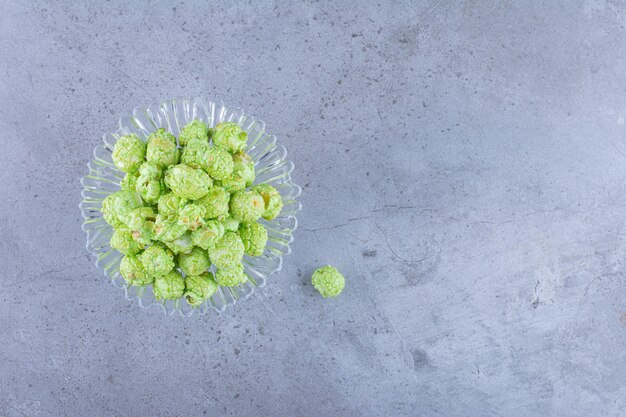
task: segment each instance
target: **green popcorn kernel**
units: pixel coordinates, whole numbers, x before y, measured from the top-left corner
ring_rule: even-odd
[[[173,193],[183,198],[194,200],[201,198],[207,194],[212,185],[212,181],[208,174],[199,169],[195,169],[183,164],[179,164],[170,168],[165,175],[165,184],[171,189]]]
[[[113,226],[118,226],[123,223],[125,216],[131,211],[142,206],[141,200],[138,194],[132,191],[121,190],[114,193],[103,200],[103,215],[105,216],[105,220],[109,217],[113,215],[115,219]]]
[[[183,296],[185,288],[184,280],[181,273],[175,269],[166,274],[155,278],[153,286],[153,292],[156,300],[166,299],[165,300],[171,299],[172,300],[178,299]]]
[[[215,146],[213,146],[208,148],[208,150],[205,154],[204,165],[203,167],[208,174],[214,179],[219,180],[226,178],[232,174],[234,169],[234,164],[233,157],[225,150]]]
[[[200,305],[206,300],[213,296],[217,290],[218,286],[214,279],[214,275],[209,272],[205,272],[196,276],[188,276],[185,280],[185,291],[184,296],[191,307],[196,307]]]
[[[312,283],[315,288],[324,298],[337,296],[341,293],[345,286],[345,280],[342,274],[335,268],[329,265],[327,265],[316,270],[312,276]]]
[[[197,229],[204,224],[204,218],[206,210],[203,205],[191,203],[186,206],[180,211],[178,219],[178,223],[185,226],[190,230],[193,231]]]
[[[238,174],[234,173],[218,182],[220,183],[217,184],[224,188],[227,192],[232,193],[245,190],[246,186],[246,180]]]
[[[160,178],[163,172],[162,168],[157,164],[153,162],[146,161],[140,166],[138,171],[141,176],[150,177],[155,177]]]
[[[137,180],[139,176],[139,172],[137,170],[136,172],[130,173],[126,173],[126,174],[120,183],[121,188],[122,190],[131,191],[135,191],[136,185]]]
[[[156,277],[164,275],[171,271],[175,266],[172,253],[161,246],[157,245],[149,246],[141,255],[140,258],[146,272],[147,273]]]
[[[272,186],[268,184],[259,184],[251,188],[251,190],[260,194],[263,199],[265,203],[265,209],[262,215],[263,218],[267,220],[271,220],[277,217],[281,212],[283,207],[283,203],[282,198],[276,189]]]
[[[192,140],[183,150],[181,156],[181,163],[189,166],[193,168],[197,168],[206,169],[206,161],[208,157],[209,152],[212,147],[206,142],[198,140]]]
[[[230,212],[233,218],[245,223],[255,222],[265,211],[265,204],[263,198],[257,193],[253,191],[242,191],[234,194],[230,201]]]
[[[205,219],[214,219],[228,214],[230,197],[229,193],[221,187],[217,186],[213,186],[205,196],[200,199],[196,200],[195,204],[201,205],[205,210]]]
[[[159,197],[158,202],[158,211],[159,213],[167,216],[176,214],[187,204],[187,200],[171,192],[166,192]]]
[[[122,223],[117,217],[116,213],[114,209],[114,200],[118,197],[113,193],[104,198],[102,202],[101,211],[106,222],[110,224],[111,226],[116,227],[120,226]]]
[[[242,264],[238,264],[234,267],[229,269],[217,269],[215,277],[217,284],[221,286],[228,287],[236,286],[245,283],[248,279],[247,275],[244,272],[244,268]]]
[[[146,273],[139,256],[129,255],[131,256],[125,256],[121,259],[119,270],[122,277],[126,280],[128,284],[136,286],[144,286],[153,282],[154,278],[153,276]]]
[[[209,248],[208,252],[210,260],[217,268],[228,269],[233,268],[241,262],[244,252],[244,246],[240,237],[235,232],[227,232],[214,246]]]
[[[157,164],[157,165],[166,167],[177,164],[179,159],[179,151],[176,144],[176,138],[162,127],[151,134],[147,139],[148,142],[146,150],[146,160]]]
[[[172,241],[168,241],[164,242],[167,247],[175,254],[189,254],[192,250],[194,246],[191,236],[191,232],[187,232],[180,237]]]
[[[247,255],[252,256],[261,256],[268,241],[268,233],[265,227],[259,223],[252,223],[244,224],[246,223],[240,225],[238,233],[242,240],[244,245],[244,250]]]
[[[154,221],[156,219],[156,215],[154,211],[151,207],[145,206],[130,211],[124,218],[124,223],[131,231],[140,229],[145,226],[146,221]]]
[[[138,253],[143,249],[143,245],[138,242],[133,238],[131,230],[124,226],[119,226],[114,232],[110,240],[110,244],[111,248],[115,249],[121,253],[125,255],[133,255]]]
[[[195,246],[189,254],[180,254],[178,257],[178,265],[184,273],[188,276],[193,276],[198,275],[205,271],[210,267],[210,263],[209,258],[207,251]]]
[[[131,173],[136,171],[144,160],[146,152],[146,144],[134,134],[121,136],[115,144],[112,154],[113,161],[117,168],[125,172]]]
[[[255,167],[254,162],[249,155],[243,152],[240,152],[233,155],[233,173],[238,174],[245,182],[246,186],[250,186],[254,182],[255,176]]]
[[[178,219],[176,215],[169,216],[163,215],[159,213],[156,217],[154,228],[155,238],[163,242],[175,240],[179,238],[188,230],[187,226],[179,224]]]
[[[221,219],[221,223],[223,226],[225,231],[237,232],[239,228],[240,224],[240,222],[232,217],[229,216]]]
[[[208,128],[206,124],[199,120],[193,120],[182,129],[179,135],[178,140],[180,145],[184,146],[194,140],[201,140],[208,143]]]
[[[212,131],[211,137],[214,144],[232,153],[243,151],[245,149],[247,142],[247,133],[241,129],[241,127],[235,123],[231,122],[224,122],[217,125]]]
[[[141,197],[143,201],[149,204],[156,204],[159,198],[164,190],[164,186],[163,181],[160,177],[156,176],[148,176],[140,175],[136,183],[136,191]]]
[[[205,226],[199,228],[191,233],[191,237],[193,245],[200,247],[205,250],[207,250],[215,245],[219,239],[223,236],[224,232],[224,227],[221,222],[214,220],[210,220],[206,222]]]

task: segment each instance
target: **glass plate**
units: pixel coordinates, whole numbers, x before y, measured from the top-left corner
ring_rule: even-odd
[[[103,142],[94,149],[94,159],[88,163],[89,173],[80,180],[83,187],[80,207],[84,220],[82,228],[87,234],[86,249],[96,257],[96,264],[112,282],[114,286],[123,289],[128,300],[136,299],[143,309],[157,304],[167,314],[178,312],[185,317],[195,313],[204,314],[210,310],[221,312],[228,306],[251,295],[256,287],[263,287],[268,276],[282,269],[282,257],[291,251],[289,245],[293,240],[293,233],[297,227],[296,213],[302,208],[298,198],[302,189],[292,182],[290,175],[295,165],[288,160],[286,149],[277,143],[276,137],[265,132],[265,124],[244,113],[241,109],[223,105],[201,97],[191,99],[176,99],[149,106],[134,109],[131,117],[120,119],[117,131],[103,135]],[[270,221],[260,220],[267,228],[269,238],[264,253],[258,257],[244,256],[243,263],[250,281],[240,286],[228,288],[220,287],[214,296],[198,307],[193,308],[183,299],[162,301],[155,300],[151,286],[143,287],[129,286],[118,271],[122,254],[108,246],[113,229],[103,218],[100,210],[102,201],[108,195],[119,190],[124,173],[116,168],[112,161],[111,155],[114,144],[120,136],[133,133],[145,139],[152,132],[159,128],[165,128],[177,137],[181,128],[194,119],[200,119],[212,127],[221,122],[227,121],[236,122],[248,133],[249,141],[246,151],[255,162],[256,176],[255,183],[269,183],[280,192],[285,205],[280,216]]]

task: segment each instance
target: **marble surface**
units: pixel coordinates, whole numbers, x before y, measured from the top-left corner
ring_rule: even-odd
[[[0,416],[423,416],[626,416],[626,287],[625,283],[626,153],[626,55],[624,6],[618,1],[504,2],[219,2],[213,6],[191,1],[135,3],[93,0],[81,2],[0,2],[0,262]],[[221,315],[183,319],[139,308],[103,279],[85,250],[79,209],[80,179],[100,137],[135,106],[173,97],[202,94],[241,107],[265,121],[296,162],[293,179],[303,187],[300,227],[282,272],[270,278],[265,289]],[[338,266],[348,279],[345,293],[337,300],[323,300],[308,281],[314,268],[326,262]]]

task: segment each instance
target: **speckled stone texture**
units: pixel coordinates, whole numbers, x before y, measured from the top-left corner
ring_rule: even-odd
[[[624,6],[617,1],[507,2],[286,2],[196,2],[163,1],[129,7],[122,1],[32,2],[0,1],[0,304],[0,416],[418,416],[626,416],[626,230],[626,39]],[[186,320],[139,308],[103,279],[85,250],[79,210],[80,179],[100,137],[135,106],[173,97],[203,94],[249,110],[285,143],[297,167],[293,179],[303,186],[301,225],[282,272],[270,278],[266,288],[223,314]],[[346,275],[347,287],[339,299],[323,300],[309,283],[310,273],[330,262]]]

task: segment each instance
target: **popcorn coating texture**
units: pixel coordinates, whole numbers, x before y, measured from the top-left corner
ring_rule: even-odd
[[[112,153],[112,159],[117,168],[127,173],[131,173],[136,171],[144,160],[146,152],[146,144],[139,138],[135,134],[125,135],[120,137],[115,144]]]
[[[171,252],[158,245],[154,245],[149,247],[141,254],[140,258],[146,273],[156,277],[164,275],[171,271],[175,266]]]
[[[121,253],[127,255],[133,255],[139,253],[143,249],[143,245],[138,242],[133,238],[131,230],[123,226],[121,226],[115,230],[110,240],[110,245],[112,248],[117,250]]]
[[[165,184],[171,189],[173,193],[183,198],[194,200],[201,198],[207,194],[212,185],[212,181],[208,174],[201,170],[193,168],[183,164],[179,164],[170,168],[165,175]]]
[[[233,173],[239,175],[244,182],[246,186],[250,186],[254,181],[255,177],[255,173],[254,162],[249,155],[243,152],[240,152],[233,155]]]
[[[205,271],[209,268],[210,264],[209,257],[207,251],[195,246],[189,254],[180,254],[178,257],[178,264],[182,271],[188,276],[193,276],[198,275]]]
[[[210,219],[214,219],[228,214],[229,208],[230,195],[224,188],[217,186],[213,186],[205,196],[198,200],[196,200],[196,204],[203,206],[205,210],[205,218]]]
[[[263,198],[265,205],[265,209],[262,215],[263,218],[267,220],[271,220],[275,218],[279,215],[282,210],[283,206],[283,202],[281,197],[277,190],[272,186],[268,184],[259,184],[255,186],[250,190],[257,192]]]
[[[240,237],[235,232],[227,232],[214,246],[209,248],[208,250],[210,261],[219,269],[231,269],[239,265],[243,257],[244,251],[244,246]]]
[[[144,286],[154,282],[154,277],[146,273],[139,257],[132,255],[127,255],[122,258],[119,269],[122,276],[130,285],[137,286]]]
[[[185,226],[190,230],[194,231],[204,224],[204,219],[206,211],[204,206],[198,204],[190,203],[181,210],[179,214],[178,221],[179,224]]]
[[[185,288],[184,280],[180,272],[173,270],[166,274],[155,278],[153,286],[154,297],[159,300],[166,299],[177,299],[183,296]]]
[[[228,287],[236,286],[245,283],[248,279],[247,275],[244,272],[244,268],[242,264],[238,264],[234,267],[229,269],[217,269],[215,277],[217,284],[221,286]]]
[[[221,222],[214,220],[208,220],[204,226],[196,230],[191,233],[191,237],[193,245],[197,246],[205,250],[207,250],[215,245],[220,238],[224,235],[224,227]]]
[[[262,255],[268,240],[268,234],[266,229],[262,224],[254,222],[256,223],[245,223],[240,225],[238,233],[241,238],[244,245],[244,253],[250,256],[258,256]]]
[[[191,232],[187,232],[180,237],[172,241],[168,241],[164,242],[167,247],[175,254],[189,254],[194,247],[191,237]]]
[[[179,151],[176,144],[176,139],[172,134],[161,128],[151,134],[147,139],[146,158],[147,162],[151,162],[164,167],[168,167],[177,163],[179,158]]]
[[[178,139],[180,145],[185,146],[194,140],[201,140],[208,143],[208,128],[206,124],[201,121],[197,120],[193,120],[181,130]]]
[[[315,289],[325,298],[338,296],[341,293],[345,286],[345,280],[342,274],[335,268],[329,265],[316,269],[312,276],[312,283]]]
[[[219,124],[213,129],[211,138],[214,144],[219,147],[226,150],[231,153],[241,152],[245,149],[247,142],[247,133],[242,130],[240,126],[232,122],[224,122]]]
[[[192,307],[196,307],[202,304],[206,300],[213,296],[217,290],[218,286],[214,279],[213,273],[205,272],[196,276],[189,276],[185,278],[185,291],[184,296],[187,301]]]
[[[193,168],[201,168],[206,170],[208,154],[210,151],[211,147],[208,142],[203,141],[199,140],[194,140],[186,146],[182,152],[181,157],[181,163],[189,166]]]
[[[176,215],[168,216],[158,214],[154,224],[154,228],[155,238],[163,242],[172,241],[182,236],[189,228],[185,225],[181,225],[178,221]]]
[[[221,180],[231,175],[234,169],[234,158],[225,150],[215,146],[212,147],[209,147],[208,151],[204,155],[204,165],[203,167],[212,178],[216,180]]]
[[[230,202],[230,212],[233,218],[242,222],[247,223],[254,222],[262,215],[265,210],[265,203],[262,197],[257,193],[253,191],[241,191],[243,192],[238,192],[233,195]]]

